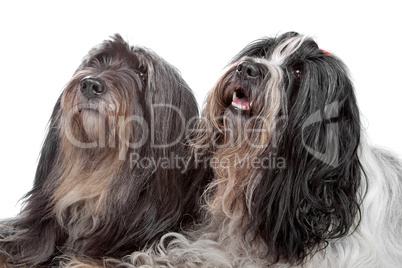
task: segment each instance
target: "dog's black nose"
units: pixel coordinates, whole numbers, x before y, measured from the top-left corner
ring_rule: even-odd
[[[245,79],[256,78],[260,75],[261,75],[261,73],[258,67],[255,63],[248,61],[243,61],[237,65],[237,69],[236,70],[239,76],[245,78]]]
[[[81,80],[80,87],[82,93],[86,98],[90,99],[96,96],[104,94],[106,90],[99,79],[92,77],[88,77]]]

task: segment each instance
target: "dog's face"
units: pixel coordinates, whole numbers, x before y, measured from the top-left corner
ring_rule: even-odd
[[[104,198],[109,198],[108,202],[120,204],[119,198],[113,199],[112,195],[120,190],[134,193],[141,192],[143,188],[151,189],[169,189],[170,185],[175,185],[175,190],[187,187],[187,173],[194,167],[170,164],[160,163],[170,157],[176,157],[185,161],[187,156],[186,136],[194,118],[198,117],[197,105],[191,90],[176,69],[150,50],[140,47],[129,46],[118,34],[89,51],[63,92],[53,112],[50,129],[44,151],[50,150],[48,158],[56,158],[59,164],[50,171],[46,165],[46,171],[51,179],[46,178],[58,218],[62,218],[69,207],[80,207],[81,200],[89,200],[85,208],[94,210],[91,206],[96,207],[96,211],[90,211],[94,214],[107,214]],[[166,196],[179,196],[177,192],[171,191]],[[177,197],[173,197],[173,202],[184,203]],[[148,185],[152,181],[154,188]]]
[[[263,249],[273,262],[286,259],[291,262],[303,260],[311,251],[323,247],[328,239],[346,235],[353,224],[358,210],[358,196],[357,189],[360,183],[360,164],[356,153],[360,135],[360,120],[352,84],[348,76],[348,71],[340,60],[319,48],[313,40],[295,33],[287,33],[275,38],[267,38],[253,42],[238,54],[210,94],[203,114],[207,125],[205,134],[199,137],[199,145],[207,144],[222,162],[214,167],[218,178],[214,206],[221,204],[225,213],[239,213],[238,209],[247,211],[242,218],[244,232],[254,238],[262,239],[267,247]]]
[[[163,144],[171,144],[182,139],[186,122],[193,116],[197,114],[195,101],[190,89],[181,77],[177,70],[151,51],[140,47],[132,47],[122,39],[120,35],[116,35],[110,40],[105,41],[90,51],[83,61],[62,93],[59,116],[60,120],[61,131],[74,146],[84,148],[109,148],[124,147],[139,148],[152,143]],[[179,124],[176,130],[163,129],[170,123]],[[190,100],[183,104],[183,99]],[[158,137],[151,136],[158,132]]]
[[[125,118],[132,114],[134,109],[141,106],[144,101],[144,95],[143,93],[147,79],[147,63],[141,57],[140,53],[136,53],[121,37],[117,35],[111,41],[106,41],[99,46],[91,50],[78,69],[66,87],[62,95],[61,102],[61,115],[63,119],[71,120],[65,124],[76,130],[73,137],[78,139],[84,137],[89,141],[97,141],[101,130],[105,131],[109,129],[110,124],[118,124],[119,116]],[[135,112],[141,115],[141,109]]]
[[[231,114],[248,118],[265,117],[264,123],[271,124],[267,127],[275,127],[275,132],[278,131],[279,123],[282,129],[290,123],[304,123],[297,115],[311,115],[317,111],[328,111],[334,102],[346,101],[355,102],[353,87],[348,77],[348,72],[344,65],[336,58],[325,51],[321,50],[313,40],[294,33],[288,33],[275,38],[269,38],[255,41],[238,54],[233,60],[227,71],[219,81],[207,100],[207,112],[213,111],[212,117],[217,118]],[[334,117],[331,113],[327,116]],[[279,133],[271,133],[272,136]],[[355,110],[350,112],[355,114]]]
[[[149,49],[129,46],[118,34],[94,48],[86,56],[58,99],[51,115],[49,129],[41,151],[33,188],[26,196],[26,206],[20,216],[9,222],[15,232],[7,243],[0,246],[11,263],[23,267],[49,266],[52,258],[61,254],[75,253],[97,259],[107,256],[120,258],[155,242],[167,231],[179,230],[199,217],[199,200],[208,178],[207,170],[197,167],[188,153],[186,136],[198,115],[196,100],[189,87],[176,69]]]

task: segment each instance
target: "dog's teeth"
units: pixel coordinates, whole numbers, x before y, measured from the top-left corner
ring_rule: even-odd
[[[233,102],[235,100],[236,96],[236,92],[233,92]]]
[[[232,102],[232,106],[233,106],[241,110],[248,110],[250,109],[249,105],[241,105],[234,102]]]

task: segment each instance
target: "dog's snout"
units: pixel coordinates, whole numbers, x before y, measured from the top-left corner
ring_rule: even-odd
[[[82,93],[85,97],[89,99],[94,97],[100,95],[104,94],[106,90],[104,86],[102,85],[101,81],[97,78],[92,77],[88,77],[81,80],[80,87]]]
[[[237,69],[236,70],[238,75],[243,78],[248,79],[252,78],[256,78],[261,75],[261,72],[256,64],[252,62],[248,61],[243,61],[237,65]]]

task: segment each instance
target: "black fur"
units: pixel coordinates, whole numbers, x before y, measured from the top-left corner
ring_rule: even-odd
[[[358,202],[361,198],[357,190],[362,180],[362,170],[357,153],[360,136],[360,121],[353,86],[348,76],[348,70],[339,59],[322,51],[312,39],[303,40],[301,46],[278,64],[282,72],[279,97],[280,101],[278,114],[274,115],[274,128],[270,128],[271,142],[257,154],[261,159],[285,159],[285,165],[272,165],[251,170],[247,173],[238,168],[235,178],[240,181],[260,178],[257,186],[253,186],[251,200],[247,200],[250,205],[249,213],[244,212],[243,221],[249,223],[244,228],[244,239],[253,244],[262,239],[267,249],[265,257],[273,263],[285,260],[291,263],[301,263],[310,254],[325,247],[328,240],[344,236],[351,233],[353,224],[358,224],[360,211]],[[281,44],[291,38],[300,36],[296,33],[290,32],[274,38],[266,38],[255,41],[243,49],[231,62],[231,66],[247,61],[255,65],[261,74],[257,77],[245,77],[239,75],[238,68],[232,67],[221,80],[223,81],[209,97],[216,103],[209,103],[203,113],[208,117],[212,112],[215,118],[222,116],[229,122],[240,122],[236,129],[220,129],[218,137],[211,139],[213,144],[209,147],[219,152],[215,147],[231,137],[223,138],[224,133],[242,131],[245,121],[254,116],[268,117],[269,105],[272,92],[267,95],[267,85],[274,79],[279,79],[278,75],[271,73],[263,64],[270,64],[273,54]],[[233,91],[242,88],[243,93],[247,95],[252,105],[248,111],[238,111],[231,106]],[[233,148],[220,149],[220,155],[225,155],[224,151],[236,152]],[[245,140],[243,136],[252,134],[238,134],[240,141]],[[256,149],[251,148],[241,149],[245,152]],[[215,124],[225,126],[220,121]]]
[[[285,110],[281,111],[285,118],[275,147],[267,149],[267,153],[275,153],[276,157],[283,157],[286,161],[286,168],[276,168],[260,170],[264,178],[253,194],[251,219],[248,229],[255,234],[262,237],[270,250],[269,254],[276,262],[283,258],[291,262],[303,260],[309,252],[323,246],[327,240],[343,236],[349,232],[359,208],[357,201],[357,190],[360,184],[361,172],[357,151],[360,134],[359,112],[357,106],[352,84],[348,77],[346,68],[337,58],[324,54],[312,40],[304,43],[286,62],[283,69],[287,76],[285,80],[286,85],[282,94]],[[268,39],[255,43],[243,50],[242,56],[253,56],[269,58],[270,52],[277,43],[294,34],[287,34],[276,39]],[[304,144],[321,153],[339,156],[336,162],[326,163],[316,157],[306,150]],[[302,128],[308,116],[318,112],[324,119]],[[338,103],[337,114],[332,117],[325,109],[333,103]],[[337,137],[328,137],[333,134],[329,128],[331,124],[336,124]],[[301,68],[301,79],[297,78],[293,73],[294,68]],[[339,144],[334,147],[328,146],[328,142]]]

